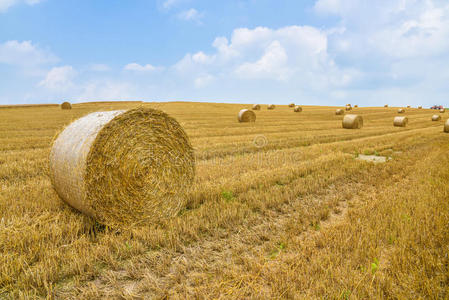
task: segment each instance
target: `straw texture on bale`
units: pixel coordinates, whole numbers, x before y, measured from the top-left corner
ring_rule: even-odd
[[[343,128],[350,129],[359,129],[363,127],[363,120],[362,116],[353,114],[349,114],[344,116],[342,123]]]
[[[345,107],[346,111],[348,111],[352,110],[352,107],[351,106],[347,106]]]
[[[256,120],[256,114],[251,110],[245,109],[241,109],[238,115],[238,121],[241,122],[255,122]]]
[[[408,123],[408,118],[406,117],[400,117],[398,116],[394,118],[393,125],[396,127],[406,127],[406,126]]]
[[[295,107],[295,104],[294,103],[290,103],[289,106],[290,107]]]
[[[195,172],[195,166],[193,149],[185,132],[176,120],[161,111],[149,108],[138,108],[127,111],[112,111],[91,113],[73,122],[61,132],[54,142],[50,155],[50,173],[53,186],[60,197],[68,204],[103,224],[113,226],[129,225],[172,216],[177,213],[184,203],[182,195],[193,180]]]
[[[441,120],[441,116],[439,115],[433,115],[432,117],[432,121],[440,121]]]
[[[449,133],[449,118],[445,123],[444,128],[444,132]]]
[[[61,105],[61,109],[72,109],[72,105],[68,102],[63,102]]]
[[[445,108],[441,108],[443,109],[440,109],[440,113],[445,113]]]
[[[405,110],[403,109],[398,109],[398,113],[405,113]]]
[[[295,112],[302,112],[302,107],[298,106],[295,106],[294,111]]]
[[[344,110],[342,109],[337,109],[335,113],[337,115],[343,115],[344,114]]]
[[[273,104],[269,104],[267,108],[268,110],[272,110],[275,109],[275,105]]]
[[[260,108],[261,108],[259,104],[255,104],[252,106],[252,110],[260,110]]]

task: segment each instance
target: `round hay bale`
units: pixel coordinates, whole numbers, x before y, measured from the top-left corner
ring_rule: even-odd
[[[62,131],[54,142],[50,155],[50,174],[53,185],[60,198],[76,209],[106,225],[114,226],[130,225],[172,216],[176,214],[184,203],[183,196],[188,186],[192,183],[195,172],[194,152],[187,135],[178,122],[164,112],[149,108],[138,108],[127,111],[123,110],[91,113],[73,122]]]
[[[441,120],[441,116],[439,115],[433,115],[432,117],[432,121],[440,121]]]
[[[256,115],[252,110],[244,109],[243,109],[239,112],[238,117],[238,121],[241,122],[255,122],[256,120]]]
[[[260,110],[260,108],[261,108],[259,104],[255,104],[252,106],[252,110]]]
[[[398,109],[398,113],[405,113],[405,110],[401,108],[402,109]]]
[[[335,113],[337,115],[344,115],[344,110],[342,109],[337,109]]]
[[[269,110],[274,110],[275,109],[275,105],[273,104],[269,104],[267,108]]]
[[[409,106],[408,104],[407,108],[411,108],[410,104]]]
[[[387,103],[386,105],[384,105],[385,108],[389,108],[388,107]]]
[[[354,105],[354,108],[358,108],[358,105]]]
[[[445,124],[444,127],[444,132],[449,133],[449,119],[448,119]]]
[[[289,106],[290,107],[295,107],[295,104],[294,103],[290,103]]]
[[[61,109],[68,110],[72,109],[72,107],[71,103],[67,102],[63,102],[61,105]]]
[[[406,127],[406,126],[408,123],[408,118],[406,117],[400,117],[398,116],[394,118],[393,125],[396,127]]]
[[[363,127],[363,120],[362,116],[353,114],[347,114],[343,119],[342,124],[343,128],[350,129],[359,129]]]
[[[352,109],[352,107],[350,106],[346,106],[345,109],[347,111],[351,111]]]
[[[422,106],[418,106],[418,109],[422,109]]]
[[[441,114],[442,113],[445,113],[445,108],[443,108],[439,110]]]
[[[353,106],[350,104],[346,104],[346,106]]]
[[[295,106],[294,111],[295,112],[302,112],[302,107],[298,106]]]

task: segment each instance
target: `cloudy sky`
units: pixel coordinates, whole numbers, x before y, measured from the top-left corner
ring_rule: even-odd
[[[349,102],[361,105],[418,105],[449,104],[449,0],[230,0],[222,1],[198,0],[0,0],[0,104],[101,100],[125,100],[170,101],[174,100],[255,103],[288,103],[292,101],[301,104],[341,105]]]

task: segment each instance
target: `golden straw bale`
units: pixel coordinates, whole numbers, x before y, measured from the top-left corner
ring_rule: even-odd
[[[385,108],[389,108],[388,107],[387,103],[386,105],[384,105]]]
[[[255,122],[256,120],[256,114],[251,110],[245,109],[241,109],[238,115],[238,121],[241,122]]]
[[[273,104],[269,104],[267,108],[269,110],[274,110],[275,109],[275,105]]]
[[[449,119],[448,119],[445,124],[444,127],[444,132],[449,133]]]
[[[58,194],[66,203],[103,224],[111,226],[124,226],[174,216],[184,204],[184,193],[193,181],[195,171],[194,152],[187,135],[178,122],[164,112],[149,108],[137,108],[127,111],[123,110],[91,113],[73,122],[62,131],[54,142],[50,155],[50,174],[53,186]]]
[[[294,111],[295,112],[302,112],[302,107],[298,106],[295,106]]]
[[[295,104],[294,103],[290,103],[289,106],[290,107],[295,107]]]
[[[63,102],[61,105],[61,109],[68,110],[72,109],[72,105],[68,102]]]
[[[410,104],[409,106],[408,104],[407,108],[411,108]]]
[[[422,106],[418,106],[418,109],[422,109]]]
[[[445,108],[443,108],[439,110],[441,114],[442,113],[445,113]]]
[[[399,109],[398,108],[398,113],[405,113],[405,109],[401,109],[403,108]]]
[[[440,121],[441,120],[441,116],[439,115],[433,115],[432,117],[432,121]]]
[[[346,105],[345,110],[348,111],[352,110],[352,107],[351,106],[347,106]]]
[[[337,115],[343,115],[344,114],[344,110],[342,109],[337,109],[335,113]]]
[[[343,128],[350,129],[359,129],[363,127],[363,120],[362,116],[353,114],[347,114],[343,119],[342,124]]]
[[[398,116],[394,118],[393,125],[396,127],[406,127],[406,126],[408,123],[408,118],[406,117],[400,117]]]
[[[260,108],[261,108],[259,104],[255,104],[252,106],[252,110],[260,110]]]
[[[358,108],[358,105],[354,105],[354,108]]]

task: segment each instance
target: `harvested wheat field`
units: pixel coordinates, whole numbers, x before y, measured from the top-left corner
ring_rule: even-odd
[[[290,107],[280,105],[274,110],[257,110],[257,122],[237,123],[235,113],[252,105],[174,102],[170,103],[109,103],[73,104],[71,110],[63,111],[57,106],[9,107],[0,111],[0,298],[11,299],[197,299],[279,299],[376,299],[381,298],[402,299],[449,298],[449,135],[443,132],[442,122],[431,122],[432,110],[407,110],[408,126],[399,130],[391,122],[399,108],[357,108],[357,114],[363,117],[364,127],[358,130],[342,129],[342,116],[335,114],[337,107],[304,106],[302,114],[292,114]],[[161,110],[176,120],[186,133],[194,150],[196,175],[174,217],[155,217],[131,227],[107,227],[72,208],[59,198],[50,180],[49,157],[54,137],[73,121],[93,112],[133,109],[139,106]],[[385,156],[385,163],[374,163],[356,159],[359,154]]]

